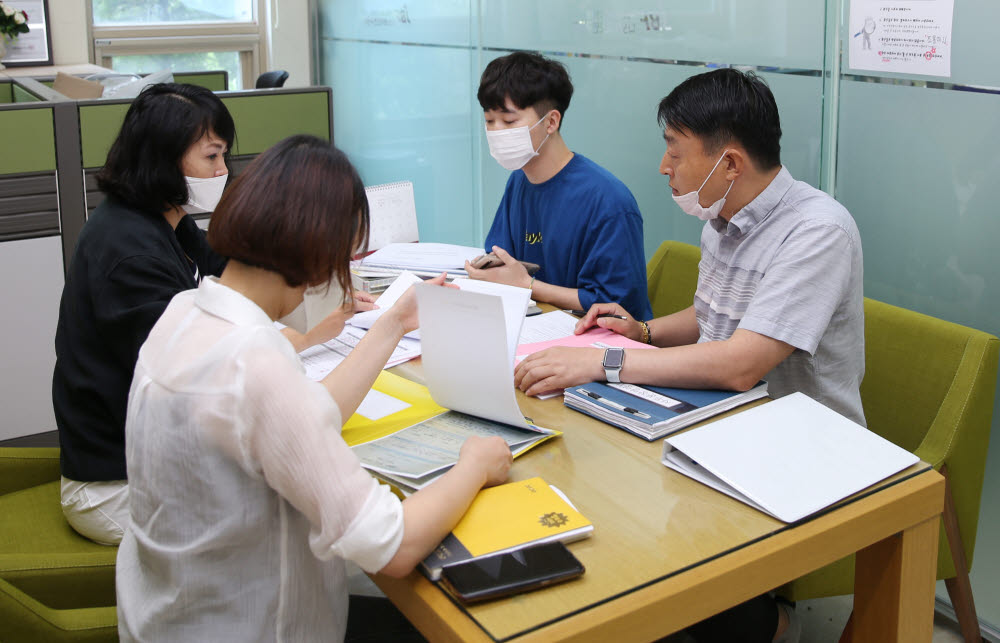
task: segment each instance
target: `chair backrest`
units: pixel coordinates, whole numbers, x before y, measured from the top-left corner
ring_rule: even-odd
[[[288,72],[284,70],[273,70],[260,74],[257,78],[255,85],[256,88],[281,88],[289,76]]]
[[[700,248],[683,242],[667,240],[662,243],[647,265],[648,295],[654,317],[659,317],[682,310],[692,305],[697,283]]]
[[[964,547],[971,568],[992,417],[1000,340],[987,333],[867,298],[865,304],[866,373],[860,389],[866,418],[871,430],[914,453],[937,469],[946,464]],[[950,565],[946,547],[942,547],[941,565]],[[949,577],[948,573],[939,569],[939,577]]]

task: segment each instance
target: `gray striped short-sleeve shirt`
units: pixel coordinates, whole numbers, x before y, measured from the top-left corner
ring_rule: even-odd
[[[859,388],[864,372],[863,264],[860,237],[855,222],[846,209],[827,194],[793,178],[784,167],[765,190],[727,222],[720,218],[706,223],[702,233],[698,284],[694,304],[702,342],[728,339],[739,327],[788,343],[796,350],[766,376],[770,393],[776,398],[798,390],[865,426]]]

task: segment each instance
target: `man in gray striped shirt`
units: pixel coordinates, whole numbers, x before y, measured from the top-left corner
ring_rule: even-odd
[[[780,126],[776,103],[767,85],[752,73],[721,69],[689,78],[661,101],[658,114],[667,146],[660,167],[681,210],[706,221],[702,232],[698,287],[692,306],[677,313],[645,322],[635,319],[615,303],[595,304],[577,326],[578,333],[596,325],[662,348],[655,351],[626,351],[619,369],[605,368],[604,349],[551,349],[526,358],[515,371],[515,383],[529,395],[591,381],[617,378],[621,381],[678,387],[747,390],[764,378],[775,398],[799,390],[859,423],[865,425],[859,390],[864,371],[864,332],[861,243],[856,225],[849,212],[829,195],[793,178],[780,162]],[[599,313],[622,316],[600,318]]]
[[[555,348],[528,356],[515,370],[515,384],[530,395],[596,380],[620,381],[678,387],[747,390],[764,378],[776,398],[799,390],[864,426],[865,422],[859,390],[864,371],[864,332],[861,243],[856,224],[846,209],[828,195],[794,178],[780,163],[780,123],[776,104],[768,86],[754,74],[721,69],[688,78],[660,102],[658,116],[667,146],[659,171],[669,178],[673,198],[684,212],[706,221],[702,233],[698,284],[693,304],[685,310],[650,321],[635,320],[617,303],[595,304],[575,327],[578,334],[595,325],[659,347],[658,351],[585,348]],[[698,640],[733,640],[726,632],[741,632],[744,640],[787,640],[795,635],[784,636],[793,610],[777,610],[766,594],[689,629]]]

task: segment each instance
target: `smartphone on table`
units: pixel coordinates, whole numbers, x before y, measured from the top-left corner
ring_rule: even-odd
[[[584,567],[562,543],[557,541],[529,547],[513,552],[484,557],[445,567],[442,571],[442,581],[454,595],[464,602],[476,602],[540,588],[577,577],[584,573]]]
[[[470,263],[474,268],[481,269],[485,269],[504,265],[502,260],[491,252],[472,259]],[[525,268],[529,275],[533,275],[540,270],[540,266],[534,263],[523,261],[519,261]]]

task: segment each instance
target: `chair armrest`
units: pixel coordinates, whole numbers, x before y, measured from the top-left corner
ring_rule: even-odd
[[[13,492],[60,479],[60,449],[55,447],[0,447],[0,495]]]
[[[999,339],[985,333],[978,333],[969,339],[954,378],[933,422],[914,453],[937,469],[954,454],[959,444],[960,427],[971,423],[972,428],[961,431],[965,440],[981,444],[973,447],[985,456],[985,446],[988,442],[992,415],[997,374]]]

